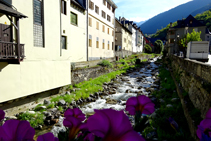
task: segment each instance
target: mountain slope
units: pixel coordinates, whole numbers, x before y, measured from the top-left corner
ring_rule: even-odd
[[[151,34],[155,33],[155,32],[163,27],[167,26],[170,22],[174,22],[180,19],[185,18],[190,14],[195,11],[208,5],[209,4],[211,4],[211,0],[194,0],[189,2],[178,6],[168,11],[162,13],[150,19],[144,23],[140,26],[143,33]],[[195,16],[194,14],[193,16]]]

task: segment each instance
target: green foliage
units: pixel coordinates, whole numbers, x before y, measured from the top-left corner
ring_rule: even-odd
[[[31,114],[27,112],[20,114],[18,118],[20,120],[25,120],[29,121],[30,125],[34,128],[39,126],[37,125],[43,125],[44,123],[44,115],[40,113]]]
[[[62,99],[62,96],[59,95],[59,96],[54,97],[49,101],[53,102],[57,102]]]
[[[211,9],[209,10],[208,10],[201,14],[198,14],[194,17],[198,20],[203,20],[205,23],[208,29],[211,30]]]
[[[55,106],[55,104],[54,103],[50,103],[49,106],[48,104],[46,108],[49,109],[56,107]]]
[[[63,112],[63,110],[62,106],[59,106],[58,109],[60,112]]]
[[[147,44],[144,46],[144,50],[147,54],[148,53],[152,52],[152,48]]]
[[[106,67],[113,68],[113,64],[111,63],[107,60],[102,60],[102,61],[98,63],[98,65]]]
[[[44,105],[42,104],[38,104],[34,109],[34,111],[38,111],[40,109],[38,108]]]
[[[187,33],[187,35],[182,39],[181,40],[181,44],[183,47],[187,47],[187,44],[191,41],[202,41],[201,37],[200,39],[201,31],[200,32],[196,32],[193,28],[193,32],[191,33]]]
[[[157,42],[156,40],[154,44],[155,46],[155,52],[159,54],[163,51],[164,47],[163,42],[161,40],[157,40]]]

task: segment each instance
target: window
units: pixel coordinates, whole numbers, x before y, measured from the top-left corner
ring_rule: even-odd
[[[66,38],[68,38],[66,36],[62,36],[61,41],[62,50],[63,49],[67,49],[67,43],[66,40],[67,42]]]
[[[93,18],[89,17],[89,26],[92,26],[92,19]]]
[[[99,30],[99,23],[100,22],[96,21],[96,29]]]
[[[110,45],[108,40],[108,51],[110,49]]]
[[[61,1],[61,13],[65,14],[66,16],[66,1],[62,0]]]
[[[76,25],[77,25],[78,21],[77,23],[77,14],[76,14],[72,12],[71,13],[71,24]]]
[[[114,26],[114,19],[112,19],[112,23]]]
[[[105,27],[106,26],[102,25],[102,31],[105,32]]]
[[[118,28],[116,27],[115,29],[117,33],[118,29]]]
[[[98,15],[99,13],[99,8],[96,4],[95,6],[95,11]]]
[[[115,8],[113,6],[112,8],[112,12],[114,13],[115,12]]]
[[[89,8],[93,10],[94,10],[94,3],[90,0],[89,1]]]
[[[106,18],[106,14],[102,9],[102,17],[105,18]]]
[[[110,21],[110,17],[111,16],[107,15],[107,21],[111,22]]]
[[[114,31],[112,29],[112,36],[114,36]]]
[[[124,42],[126,43],[126,38],[124,38]]]
[[[112,50],[114,50],[114,42],[112,42]]]
[[[99,38],[97,36],[96,41],[96,48],[99,48]]]
[[[108,35],[109,33],[109,27],[108,29]]]
[[[102,47],[104,50],[105,48],[105,40],[103,38]]]
[[[89,35],[89,47],[92,47],[92,35]]]
[[[111,6],[108,2],[107,4],[107,7],[110,11],[111,7]]]
[[[33,30],[34,46],[40,47],[44,47],[44,23],[43,18],[44,20],[43,7],[43,1],[41,0],[33,0],[33,21],[34,19]]]
[[[103,3],[106,7],[106,0],[103,0]]]

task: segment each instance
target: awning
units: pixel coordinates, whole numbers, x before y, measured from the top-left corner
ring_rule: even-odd
[[[0,0],[0,13],[1,13],[11,16],[19,18],[25,18],[28,17],[24,15],[11,7],[8,6],[2,3],[1,2]]]

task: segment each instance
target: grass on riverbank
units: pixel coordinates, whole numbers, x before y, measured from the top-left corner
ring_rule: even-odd
[[[156,128],[158,136],[158,140],[167,140],[176,141],[181,140],[192,141],[191,135],[188,126],[183,110],[181,103],[176,91],[176,87],[172,78],[170,72],[163,67],[159,67],[159,76],[161,80],[161,88],[159,91],[155,91],[153,94],[160,102],[159,108],[156,112],[156,117],[152,120],[151,125],[151,126]],[[171,126],[169,120],[168,122],[169,117],[172,117],[176,121],[179,126],[179,131],[174,130]]]

